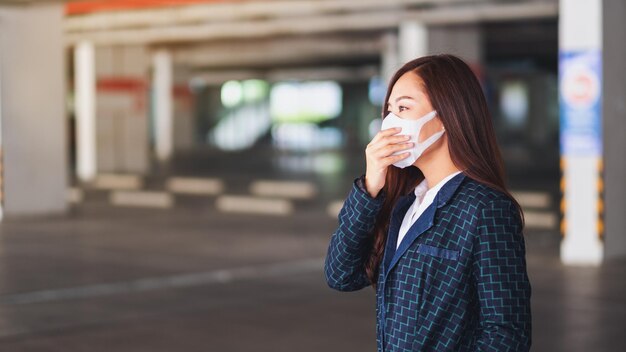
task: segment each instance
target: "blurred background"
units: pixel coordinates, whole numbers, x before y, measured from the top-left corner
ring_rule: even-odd
[[[0,1],[0,351],[375,351],[375,302],[372,288],[352,293],[333,292],[324,282],[323,262],[339,209],[355,178],[365,172],[364,148],[380,126],[381,109],[390,75],[406,61],[429,53],[453,53],[468,62],[483,85],[507,169],[509,187],[525,210],[528,271],[533,289],[533,351],[626,351],[626,193],[626,73],[625,8],[623,0],[233,0],[168,0]]]

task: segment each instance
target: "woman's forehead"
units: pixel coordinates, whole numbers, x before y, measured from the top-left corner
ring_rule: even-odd
[[[398,97],[404,96],[408,96],[413,98],[417,98],[423,95],[425,95],[424,84],[423,80],[418,75],[411,71],[409,71],[401,76],[395,83],[392,89],[390,96],[390,102],[394,101]]]

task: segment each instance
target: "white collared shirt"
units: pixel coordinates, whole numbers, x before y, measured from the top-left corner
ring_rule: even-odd
[[[398,236],[396,247],[397,249],[399,247],[402,240],[405,236],[410,228],[434,200],[439,191],[448,181],[461,172],[460,170],[449,175],[433,187],[429,189],[425,178],[414,190],[416,198],[412,205],[407,211],[401,225]]]

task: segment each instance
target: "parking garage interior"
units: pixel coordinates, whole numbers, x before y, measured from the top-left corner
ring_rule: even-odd
[[[561,77],[565,10],[573,1],[418,0],[376,1],[341,0],[335,1],[115,1],[0,1],[0,146],[1,150],[0,301],[0,351],[359,351],[375,349],[375,297],[372,289],[346,294],[330,290],[323,281],[323,260],[342,205],[352,182],[365,171],[364,147],[380,129],[381,110],[390,75],[402,63],[421,54],[454,53],[467,61],[480,81],[488,103],[507,170],[507,184],[524,209],[528,269],[533,289],[533,351],[617,351],[625,349],[626,269],[621,232],[614,232],[624,208],[605,214],[601,209],[593,243],[604,243],[606,256],[599,265],[570,265],[562,261],[564,239],[573,226],[565,194],[568,163],[563,152]],[[612,193],[606,204],[623,204],[626,192],[618,183],[623,157],[616,136],[605,132],[607,154],[597,187],[600,197]],[[603,0],[605,25],[621,33],[624,7],[619,1]],[[615,133],[625,124],[606,117]],[[617,73],[619,65],[606,61],[605,71]],[[604,49],[611,61],[626,55]],[[619,116],[619,108],[608,105],[605,114]],[[603,80],[619,86],[619,73]],[[616,90],[612,99],[621,100],[626,90]]]

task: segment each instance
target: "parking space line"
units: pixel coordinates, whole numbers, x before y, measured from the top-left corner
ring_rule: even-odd
[[[527,228],[540,229],[552,229],[556,230],[558,223],[558,216],[554,212],[542,211],[524,211],[525,224]]]
[[[113,205],[122,206],[144,207],[155,208],[171,208],[174,202],[171,194],[165,192],[147,191],[113,191],[110,196],[110,201]]]
[[[290,201],[282,199],[272,199],[244,196],[220,196],[216,201],[216,205],[217,209],[224,212],[247,213],[269,215],[276,215],[283,216],[291,214],[293,211],[293,205]]]
[[[253,279],[285,276],[300,273],[321,271],[324,264],[324,258],[314,258],[295,261],[249,266],[236,268],[152,278],[146,278],[129,281],[81,286],[58,289],[54,289],[4,295],[0,295],[0,304],[10,305],[54,302],[63,300],[80,299],[165,289],[171,289],[201,286]]]
[[[280,197],[298,199],[312,199],[317,193],[316,187],[313,183],[304,181],[282,181],[258,180],[251,183],[250,188],[250,192],[255,195],[261,196]]]
[[[169,191],[174,193],[185,194],[208,195],[214,195],[222,193],[224,189],[224,185],[222,181],[218,179],[210,178],[175,177],[172,177],[167,180],[165,188]]]
[[[334,218],[337,218],[342,207],[343,207],[344,201],[342,200],[337,200],[329,203],[327,207],[327,213],[330,217]]]
[[[550,198],[550,194],[546,192],[522,191],[512,191],[511,193],[521,206],[525,208],[547,208],[551,206]]]
[[[81,189],[74,187],[70,187],[69,189],[68,187],[66,194],[66,198],[69,203],[79,203],[83,201],[84,199],[84,191]]]
[[[142,179],[139,175],[123,174],[98,174],[92,184],[93,188],[102,189],[127,190],[135,190],[140,189],[143,185]]]

